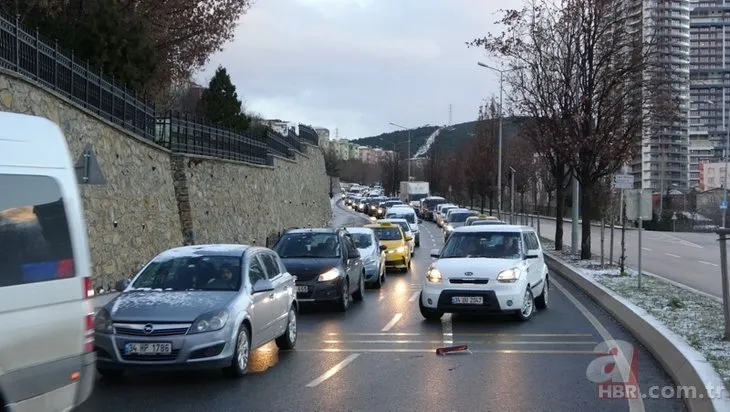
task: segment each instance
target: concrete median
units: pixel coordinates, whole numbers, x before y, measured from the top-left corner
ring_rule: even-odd
[[[612,315],[640,341],[654,356],[679,387],[690,387],[695,389],[698,396],[683,399],[691,412],[730,411],[730,401],[726,391],[722,391],[721,396],[717,396],[717,388],[724,388],[724,382],[705,357],[686,343],[683,339],[668,329],[648,313],[594,280],[581,274],[563,261],[545,251],[545,260],[552,272],[569,281],[594,300]]]

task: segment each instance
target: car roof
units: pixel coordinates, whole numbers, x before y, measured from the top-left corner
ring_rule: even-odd
[[[0,164],[4,166],[35,167],[61,169],[70,169],[72,166],[66,139],[58,125],[43,117],[7,112],[0,112],[0,122],[3,126],[0,132]]]
[[[372,228],[364,227],[347,227],[346,230],[351,233],[357,233],[374,234]]]
[[[328,233],[335,234],[340,229],[328,228],[296,228],[288,231],[287,233]]]
[[[204,255],[207,256],[215,255],[220,256],[242,256],[248,250],[255,247],[249,245],[235,244],[206,244],[204,245],[194,245],[178,247],[167,250],[159,254],[156,258],[170,258],[184,256]]]
[[[379,220],[374,223],[364,225],[364,227],[371,228],[394,227],[400,228],[400,226],[394,223],[387,221]]]
[[[399,223],[397,222],[403,223],[407,223],[409,222],[405,219],[399,218],[390,218],[386,219],[382,219],[377,222],[386,222]]]
[[[534,230],[528,226],[510,225],[506,224],[502,225],[494,225],[461,226],[455,229],[454,232],[465,232],[469,233],[476,232],[511,232],[518,233],[527,232],[531,232]]]

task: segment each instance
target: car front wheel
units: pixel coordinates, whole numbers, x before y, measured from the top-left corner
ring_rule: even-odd
[[[340,299],[338,302],[338,310],[341,312],[346,312],[349,308],[350,302],[349,283],[349,279],[345,278],[342,281],[342,289]]]
[[[517,312],[517,316],[520,321],[526,321],[530,320],[534,312],[534,298],[531,289],[528,284],[523,299],[523,303],[521,309]]]
[[[245,325],[241,325],[238,334],[236,342],[236,347],[232,361],[230,366],[224,369],[224,371],[228,376],[236,378],[243,377],[247,373],[250,355],[250,333],[248,329]]]
[[[545,282],[542,293],[535,300],[535,304],[538,309],[543,310],[548,308],[549,290],[550,283],[548,277],[546,277],[544,282]]]
[[[358,290],[352,294],[355,301],[361,301],[364,299],[365,287],[365,281],[364,283],[365,274],[361,273],[359,277],[358,286]]]
[[[279,349],[285,350],[289,350],[294,348],[296,344],[297,336],[297,314],[296,310],[294,306],[292,306],[289,311],[287,327],[283,335],[282,335],[276,339],[276,344]]]

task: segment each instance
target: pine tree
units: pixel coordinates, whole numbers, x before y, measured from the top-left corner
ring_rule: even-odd
[[[209,84],[207,89],[203,92],[196,109],[198,115],[211,123],[222,125],[238,131],[243,131],[247,129],[250,123],[250,119],[242,112],[242,103],[239,99],[235,87],[232,83],[229,75],[224,67],[219,66]]]

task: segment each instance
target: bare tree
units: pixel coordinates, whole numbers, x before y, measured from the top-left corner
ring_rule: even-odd
[[[493,97],[489,103],[480,106],[477,122],[475,126],[475,138],[472,142],[472,147],[468,154],[468,162],[465,163],[467,179],[471,181],[475,190],[475,194],[479,196],[481,213],[483,213],[488,200],[490,212],[493,208],[493,203],[495,192],[497,156],[498,116],[497,105]]]
[[[400,182],[405,178],[405,166],[398,153],[394,153],[389,155],[384,156],[380,163],[383,189],[389,194],[398,194]]]
[[[323,149],[325,168],[326,172],[328,176],[335,177],[339,177],[341,170],[341,160],[338,155],[335,149],[331,147]]]
[[[662,61],[650,25],[641,34],[631,30],[632,15],[625,10],[622,2],[611,0],[531,0],[521,11],[507,10],[500,22],[507,27],[503,34],[475,40],[469,44],[485,47],[495,55],[506,59],[511,70],[506,76],[512,91],[511,100],[518,109],[531,117],[533,139],[537,152],[548,162],[557,185],[558,229],[562,231],[562,198],[566,173],[571,169],[582,186],[581,205],[582,228],[581,257],[587,260],[591,255],[591,216],[595,202],[591,195],[595,186],[604,177],[615,172],[632,158],[639,149],[642,134],[655,118],[664,118],[678,110],[678,103],[665,67],[658,63]],[[556,248],[558,248],[558,230],[556,230]]]

